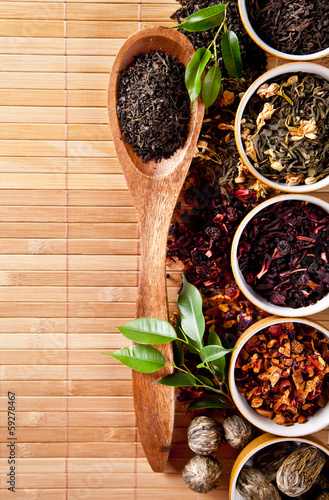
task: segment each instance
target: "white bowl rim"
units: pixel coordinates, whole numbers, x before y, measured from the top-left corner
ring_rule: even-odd
[[[318,63],[304,62],[293,62],[280,65],[268,70],[254,81],[243,95],[237,109],[234,126],[235,138],[236,144],[241,158],[252,174],[262,182],[277,190],[292,193],[305,193],[314,191],[320,189],[329,185],[329,175],[313,184],[305,185],[307,184],[290,185],[283,183],[276,182],[262,175],[254,166],[249,159],[245,152],[245,148],[241,138],[241,122],[243,115],[250,98],[254,95],[259,86],[271,79],[280,76],[284,74],[301,72],[304,73],[315,74],[324,78],[329,81],[329,68]]]
[[[261,203],[250,211],[244,218],[238,227],[233,238],[231,249],[231,263],[233,274],[238,285],[243,294],[256,306],[276,316],[292,317],[296,318],[315,314],[324,310],[329,306],[329,293],[317,302],[311,305],[294,309],[295,308],[274,305],[262,298],[260,294],[254,291],[251,286],[246,283],[239,266],[237,255],[240,238],[246,226],[255,215],[268,206],[281,201],[297,200],[304,201],[317,205],[325,210],[329,215],[329,204],[321,199],[314,196],[302,194],[283,194],[269,199]]]
[[[297,438],[311,434],[319,431],[326,427],[329,423],[329,400],[324,408],[320,408],[314,415],[309,418],[308,422],[301,424],[295,423],[290,426],[285,426],[278,424],[267,418],[259,414],[250,406],[245,397],[240,394],[235,383],[235,366],[238,355],[245,344],[250,338],[264,329],[276,324],[290,322],[299,323],[311,326],[319,330],[329,341],[329,331],[320,324],[312,320],[305,318],[297,318],[299,319],[274,317],[265,327],[262,323],[258,328],[251,330],[239,347],[233,351],[230,362],[228,378],[231,394],[237,408],[241,412],[244,417],[256,427],[266,432],[282,437]],[[257,323],[252,326],[257,328]]]
[[[282,59],[294,61],[307,61],[325,57],[329,54],[329,47],[326,48],[314,53],[301,55],[285,53],[274,48],[267,44],[256,32],[251,23],[249,19],[248,11],[246,5],[246,0],[238,0],[238,5],[241,19],[247,32],[254,42],[259,46],[265,51],[274,56]]]
[[[256,453],[267,447],[281,442],[292,441],[299,445],[300,444],[305,443],[309,444],[318,448],[322,451],[329,457],[329,451],[323,444],[313,441],[311,437],[309,438],[305,437],[296,437],[298,438],[290,437],[284,437],[272,435],[268,442],[262,443],[257,446],[256,449],[251,450],[243,460],[241,460],[241,463],[237,469],[234,477],[231,484],[230,500],[242,500],[241,494],[238,499],[237,497],[238,493],[236,487],[237,480],[242,469],[253,456]],[[238,460],[238,456],[236,460]]]

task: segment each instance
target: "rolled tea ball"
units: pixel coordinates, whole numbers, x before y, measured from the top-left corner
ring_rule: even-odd
[[[297,497],[308,491],[315,482],[325,463],[325,458],[323,453],[316,447],[304,443],[291,453],[288,456],[282,464],[276,474],[276,482],[278,489],[288,496],[293,497]]]
[[[226,418],[223,424],[224,436],[228,444],[234,448],[241,449],[245,447],[248,442],[252,439],[254,433],[254,429],[252,425],[246,419],[242,417],[237,415],[233,415],[233,416]]]
[[[222,474],[222,466],[214,457],[197,455],[188,461],[183,470],[182,475],[184,481],[187,487],[196,492],[204,494],[220,486]]]
[[[200,416],[193,419],[188,428],[187,434],[188,436],[188,444],[191,450],[200,455],[208,455],[216,453],[222,440],[222,428],[220,424],[212,418],[205,416]]]
[[[289,454],[293,451],[293,443],[290,441],[283,441],[269,446],[265,447],[255,454],[253,461],[254,466],[258,468],[265,476],[268,481],[275,481],[277,472],[280,467]]]
[[[237,482],[237,489],[241,496],[246,500],[281,500],[281,496],[277,488],[265,478],[265,476],[256,468],[245,465],[241,470]]]

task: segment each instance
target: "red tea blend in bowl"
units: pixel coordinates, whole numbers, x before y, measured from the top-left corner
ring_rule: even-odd
[[[279,306],[290,307],[295,309],[308,306],[317,302],[329,293],[329,214],[322,208],[308,201],[294,200],[283,200],[268,206],[262,210],[248,222],[242,234],[239,243],[237,256],[240,270],[247,284],[269,302]]]
[[[158,161],[164,158],[168,158],[185,143],[188,131],[188,124],[190,120],[190,102],[184,79],[185,71],[184,65],[176,58],[159,51],[153,51],[136,57],[134,63],[121,73],[118,88],[118,95],[117,112],[123,139],[130,144],[137,155],[145,162],[150,159]]]
[[[320,408],[326,407],[329,397],[329,343],[322,333],[315,328],[306,324],[285,322],[272,325],[262,330],[250,338],[241,350],[235,364],[235,377],[237,388],[240,394],[246,397],[252,408],[262,416],[271,419],[277,424],[290,425],[296,422],[303,423]]]

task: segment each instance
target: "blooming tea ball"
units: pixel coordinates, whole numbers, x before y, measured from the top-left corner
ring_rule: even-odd
[[[209,455],[216,453],[222,440],[222,427],[217,421],[212,418],[205,416],[200,416],[193,419],[188,428],[187,435],[188,433],[188,444],[191,450],[200,455]]]
[[[188,461],[183,470],[182,475],[184,481],[187,487],[196,492],[204,494],[220,486],[222,474],[222,466],[214,457],[197,455]]]
[[[233,415],[233,416],[226,418],[223,424],[224,435],[225,439],[230,446],[237,449],[241,449],[245,447],[248,442],[252,439],[254,433],[254,429],[250,423],[244,418],[238,415]]]
[[[245,465],[241,470],[237,482],[237,490],[240,494],[245,500],[280,500],[281,496],[278,490],[275,485],[268,481],[262,473],[256,468]]]
[[[276,482],[280,491],[291,497],[297,497],[308,491],[315,482],[325,463],[325,458],[323,453],[317,447],[306,444],[301,445],[286,458],[279,469],[276,476]]]

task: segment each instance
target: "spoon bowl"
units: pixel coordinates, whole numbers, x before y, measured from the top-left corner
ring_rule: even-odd
[[[121,139],[122,135],[117,115],[117,100],[118,82],[120,73],[133,63],[135,57],[156,50],[161,51],[175,57],[187,66],[195,51],[190,41],[178,31],[159,26],[144,29],[129,37],[120,50],[113,65],[109,81],[108,94],[108,113],[114,143],[121,166],[136,209],[140,233],[140,266],[136,310],[136,317],[154,317],[168,321],[168,304],[166,286],[166,250],[169,227],[175,206],[195,151],[204,115],[204,106],[199,98],[194,103],[188,128],[188,132],[185,144],[169,158],[156,162],[152,160],[145,162],[133,151],[132,147]],[[174,418],[174,388],[152,383],[173,372],[172,367],[168,366],[153,374],[146,374],[136,371],[132,372],[132,383],[134,404],[138,429],[145,454],[153,470],[157,472],[163,472],[168,460],[172,437]],[[164,356],[168,364],[172,364],[172,344],[155,346]]]

